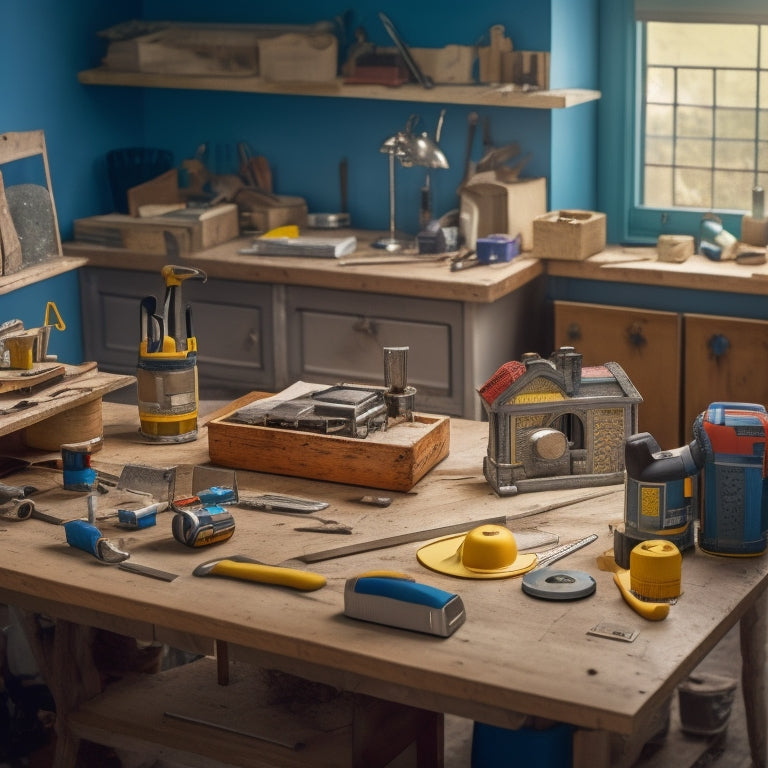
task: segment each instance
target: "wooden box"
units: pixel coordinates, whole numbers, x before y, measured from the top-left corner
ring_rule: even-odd
[[[227,75],[256,76],[259,72],[259,43],[263,33],[253,27],[223,26],[207,28],[203,25],[172,26],[144,35],[110,43],[103,64],[111,70],[164,74],[199,75]]]
[[[289,33],[264,39],[259,42],[259,73],[264,80],[274,82],[329,82],[335,80],[337,74],[338,42],[334,35],[327,33],[314,34],[298,33]]]
[[[238,207],[230,203],[212,207],[201,212],[196,209],[185,209],[161,216],[139,218],[124,214],[115,213],[74,220],[74,240],[93,243],[104,246],[154,254],[167,254],[164,231],[168,231],[174,235],[179,248],[180,256],[206,249],[238,237],[239,233]]]
[[[606,217],[603,213],[579,210],[559,210],[536,217],[533,222],[534,256],[538,258],[568,260],[583,260],[605,249],[606,241]]]
[[[237,401],[226,415],[213,419],[208,424],[209,457],[214,464],[227,467],[391,490],[407,492],[431,469],[449,454],[450,418],[438,415],[414,414],[414,421],[397,423],[385,431],[374,432],[366,438],[358,438],[242,424],[227,420],[231,414],[264,395],[252,393]]]

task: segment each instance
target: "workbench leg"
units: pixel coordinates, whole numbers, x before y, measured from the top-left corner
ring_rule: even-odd
[[[49,627],[42,627],[38,615],[28,612],[19,612],[27,639],[34,654],[39,670],[56,704],[56,748],[53,768],[76,768],[80,741],[68,728],[67,715],[82,702],[100,693],[102,689],[101,677],[95,665],[92,653],[94,629],[62,620],[57,620]]]
[[[740,622],[740,637],[742,661],[742,686],[745,708],[747,729],[753,768],[766,768],[768,757],[768,749],[766,737],[766,700],[765,696],[766,638],[766,612],[768,608],[768,596],[764,593],[746,612]]]
[[[578,729],[574,730],[572,743],[573,747],[572,768],[610,768],[610,734],[603,730]]]

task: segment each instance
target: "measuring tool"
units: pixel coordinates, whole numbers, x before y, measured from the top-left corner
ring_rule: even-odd
[[[593,594],[596,589],[596,581],[591,575],[581,571],[553,569],[548,566],[596,540],[598,534],[592,534],[575,542],[557,547],[539,555],[537,566],[531,571],[525,574],[522,581],[522,589],[527,595],[544,599],[557,600],[568,600],[579,599]]]

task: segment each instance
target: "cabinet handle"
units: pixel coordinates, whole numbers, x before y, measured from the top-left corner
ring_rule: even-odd
[[[716,333],[710,337],[707,343],[707,347],[711,355],[718,361],[727,354],[731,345],[730,340],[723,334]]]
[[[633,322],[627,329],[627,338],[631,346],[639,349],[647,344],[647,340],[643,333],[643,329],[640,322]]]
[[[260,343],[260,335],[259,331],[255,330],[251,330],[248,334],[247,338],[250,342],[252,348],[258,347]]]
[[[579,324],[575,322],[569,323],[566,333],[567,338],[570,342],[574,342],[580,340],[582,336],[581,330]]]
[[[353,325],[353,329],[357,332],[375,337],[377,335],[378,331],[376,323],[368,318],[359,318]]]

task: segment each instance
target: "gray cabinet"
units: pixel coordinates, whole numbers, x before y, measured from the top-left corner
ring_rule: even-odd
[[[504,363],[539,347],[543,327],[544,279],[535,278],[491,301],[470,301],[459,298],[432,298],[255,280],[238,281],[211,276],[206,283],[188,282],[183,285],[184,300],[191,302],[199,352],[198,365],[200,396],[207,399],[233,398],[254,390],[278,391],[299,380],[335,384],[343,381],[382,385],[384,380],[382,347],[409,346],[408,383],[417,388],[416,407],[421,411],[478,419],[483,413],[476,390]],[[161,301],[164,289],[159,272],[90,266],[80,270],[85,359],[95,360],[103,371],[135,373],[139,343],[139,303],[143,296],[153,294]]]
[[[291,381],[302,380],[321,383],[356,382],[381,385],[384,377],[382,348],[386,346],[409,346],[408,382],[417,389],[416,406],[417,410],[460,415],[463,411],[464,373],[462,363],[464,342],[462,303],[455,302],[297,287],[288,287],[286,294],[288,376]]]

